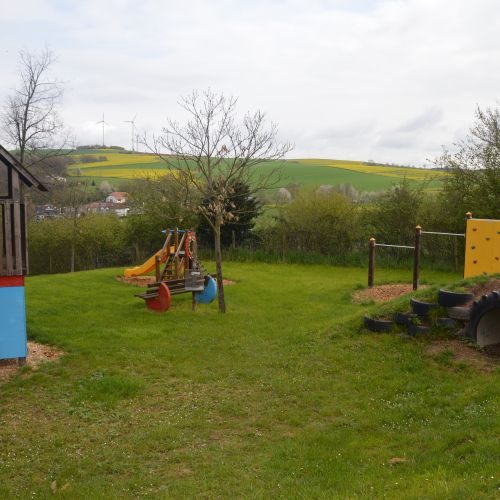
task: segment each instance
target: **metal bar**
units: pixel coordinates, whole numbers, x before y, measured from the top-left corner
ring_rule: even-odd
[[[375,246],[380,247],[400,248],[406,249],[410,249],[414,250],[415,247],[413,246],[394,245],[388,244],[382,244],[376,243]]]
[[[439,235],[456,236],[465,237],[465,234],[459,233],[454,233],[440,232],[426,231],[422,231],[422,234],[428,234]]]

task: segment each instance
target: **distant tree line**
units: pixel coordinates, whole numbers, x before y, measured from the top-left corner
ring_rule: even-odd
[[[466,138],[442,154],[435,162],[436,167],[448,172],[443,181],[443,188],[436,191],[426,185],[404,180],[384,193],[370,196],[358,192],[350,186],[326,186],[308,191],[292,185],[287,192],[294,194],[281,203],[263,206],[263,202],[269,203],[269,194],[252,195],[246,183],[237,183],[228,187],[229,196],[224,203],[239,216],[225,221],[221,226],[221,246],[226,258],[302,262],[326,262],[344,264],[366,265],[368,239],[373,235],[379,242],[412,246],[416,224],[422,225],[425,230],[460,233],[465,231],[465,212],[470,211],[478,218],[500,218],[500,112],[496,109],[477,109],[476,122]],[[128,187],[132,204],[131,215],[124,219],[100,215],[33,222],[30,229],[31,268],[34,273],[60,272],[139,263],[160,248],[164,237],[161,230],[174,227],[197,227],[202,255],[213,258],[213,233],[200,213],[196,214],[182,203],[183,188],[169,176],[136,181]],[[423,263],[458,270],[463,262],[464,240],[460,238],[425,235],[423,242]],[[403,250],[380,249],[380,261],[391,265],[406,264],[411,260],[411,252]],[[196,201],[198,208],[213,206],[213,200],[207,195]]]

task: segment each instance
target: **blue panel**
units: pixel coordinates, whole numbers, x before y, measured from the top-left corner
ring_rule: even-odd
[[[27,357],[26,319],[25,302],[24,287],[0,287],[0,359]]]
[[[211,303],[215,298],[217,294],[217,283],[213,277],[209,276],[208,281],[204,288],[204,290],[195,294],[195,299],[197,303],[206,304]]]

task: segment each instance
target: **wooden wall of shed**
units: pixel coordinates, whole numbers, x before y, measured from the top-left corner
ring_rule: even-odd
[[[0,215],[1,221],[0,225],[1,229],[0,234],[0,276],[21,276],[27,274],[28,270],[27,243],[27,234],[26,213],[25,204],[21,202],[21,192],[18,172],[13,171],[11,176],[12,188],[10,199],[0,199]]]

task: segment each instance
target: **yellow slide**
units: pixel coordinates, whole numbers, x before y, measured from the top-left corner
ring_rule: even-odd
[[[145,262],[142,265],[127,269],[125,269],[124,274],[125,277],[130,277],[139,276],[150,272],[155,269],[156,263],[156,256],[163,254],[161,261],[163,264],[166,260],[166,253],[162,249],[157,252]],[[171,247],[171,252],[173,251],[173,247]]]

